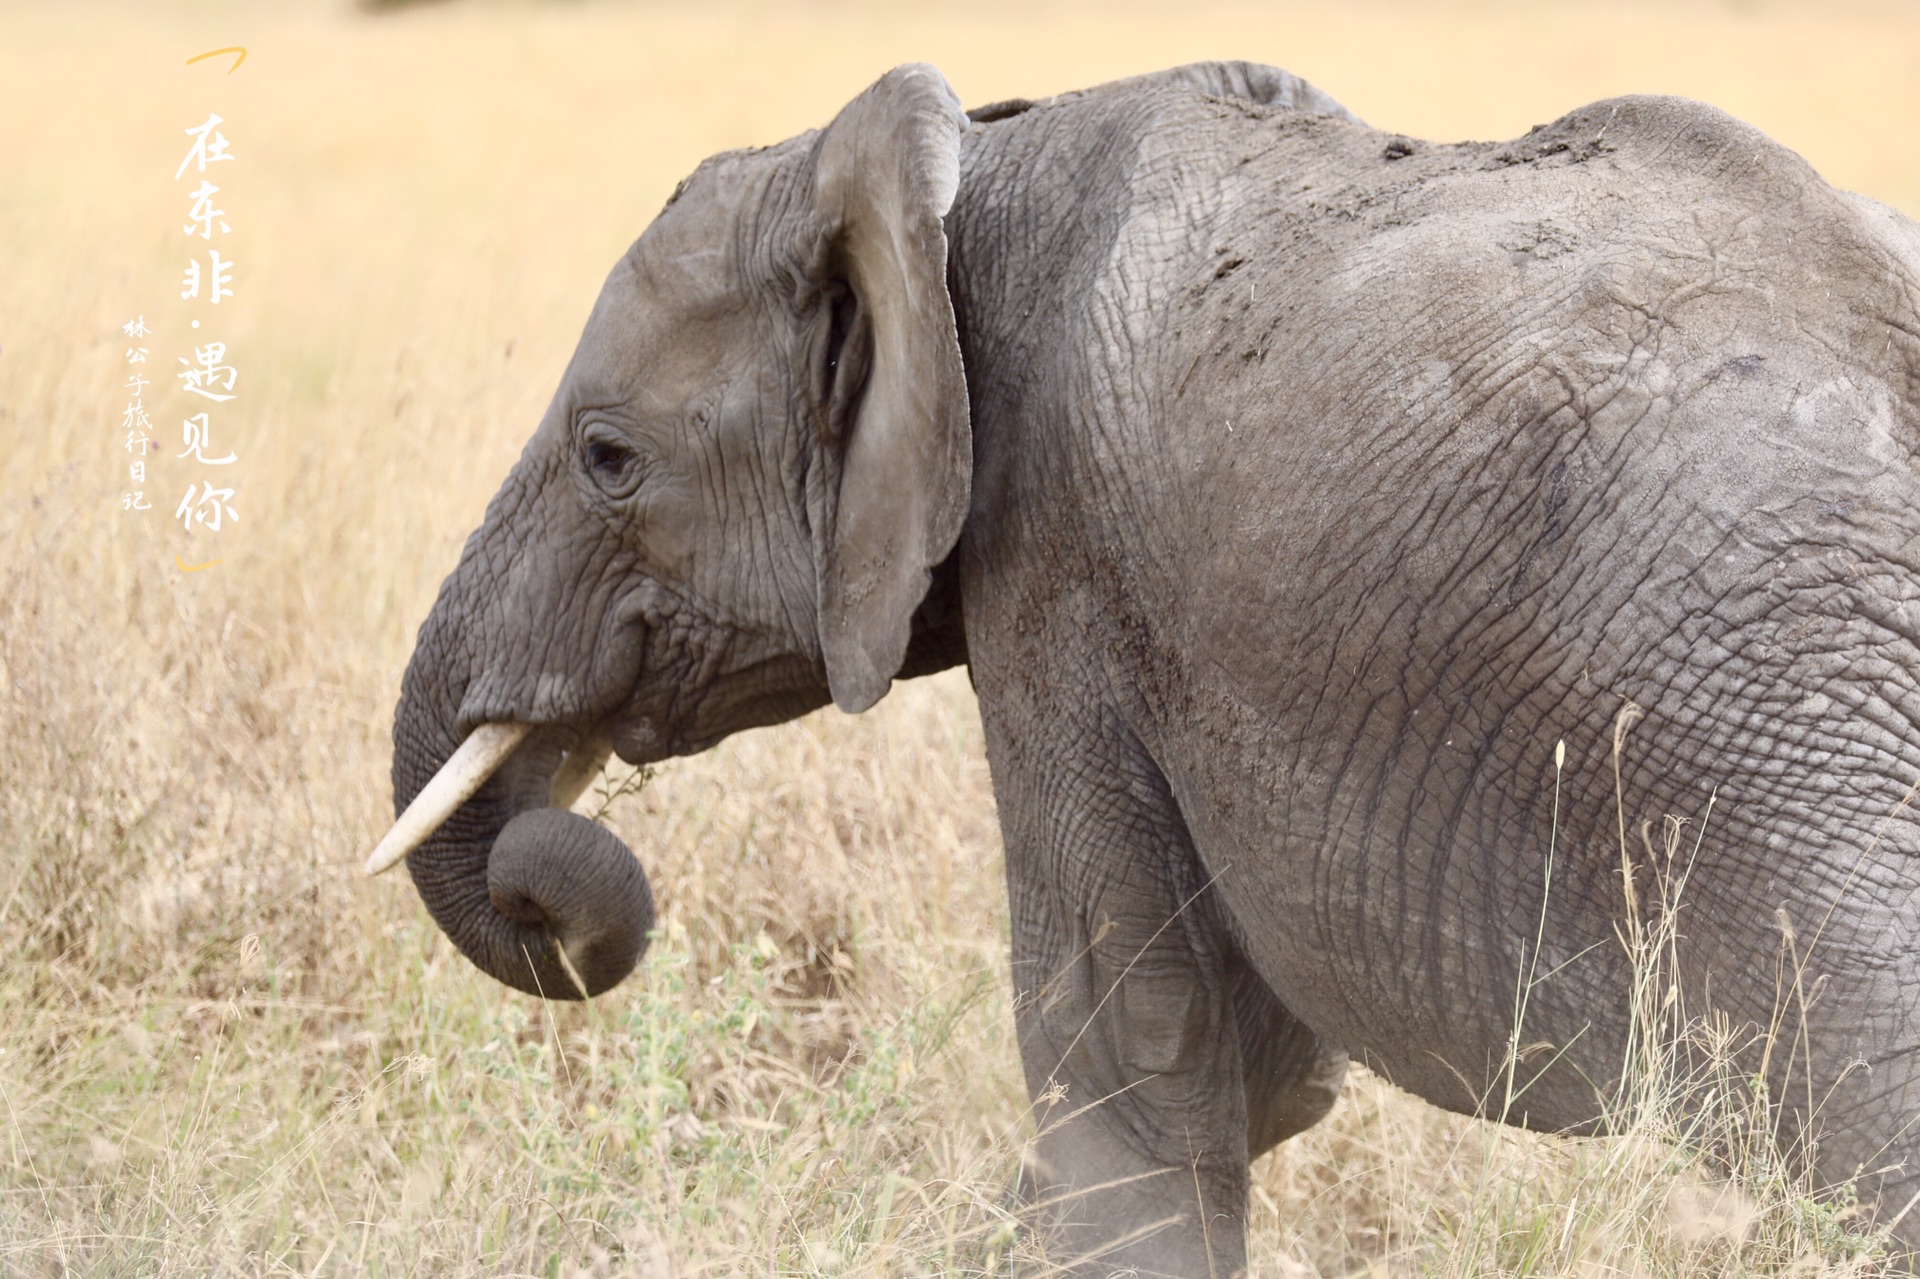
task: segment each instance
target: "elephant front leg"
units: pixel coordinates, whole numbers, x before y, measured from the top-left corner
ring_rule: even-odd
[[[1325,1042],[1288,1010],[1255,971],[1243,961],[1235,961],[1232,970],[1232,994],[1246,1094],[1249,1159],[1256,1159],[1274,1146],[1318,1123],[1334,1107],[1348,1074],[1348,1054]]]
[[[1001,789],[1001,813],[1007,837],[1019,1040],[1039,1131],[1024,1179],[1027,1209],[1046,1257],[1045,1273],[1230,1276],[1243,1271],[1248,1150],[1247,1117],[1226,941],[1208,883],[1163,780],[1137,749],[1118,747],[1072,759],[1053,753],[1044,772],[1013,771],[1022,780]]]

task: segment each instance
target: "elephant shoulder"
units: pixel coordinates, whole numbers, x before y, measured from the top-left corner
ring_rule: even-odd
[[[1627,96],[1592,103],[1489,153],[1488,167],[1522,164],[1577,164],[1605,156],[1623,179],[1622,190],[1638,189],[1643,203],[1666,202],[1670,216],[1695,220],[1732,216],[1775,227],[1796,258],[1810,258],[1827,279],[1891,282],[1909,298],[1920,288],[1920,226],[1899,212],[1866,197],[1832,188],[1801,155],[1757,128],[1717,108],[1678,96]]]
[[[1268,65],[1245,61],[1213,61],[1193,63],[1111,82],[1083,91],[1096,96],[1188,91],[1214,97],[1239,100],[1261,106],[1334,117],[1356,123],[1358,119],[1331,96],[1289,71]]]
[[[967,114],[976,123],[991,123],[1012,118],[1035,109],[1078,103],[1106,104],[1161,95],[1201,95],[1238,101],[1257,106],[1331,117],[1359,124],[1358,118],[1328,94],[1293,73],[1270,65],[1240,60],[1197,62],[1116,80],[1038,100],[1010,99],[971,109]]]
[[[1722,190],[1743,184],[1776,193],[1782,188],[1825,188],[1824,182],[1802,157],[1757,128],[1716,107],[1690,99],[1664,95],[1629,95],[1590,103],[1486,153],[1486,167],[1578,165],[1605,158],[1622,170],[1645,176],[1664,175],[1689,184],[1708,183]]]
[[[1920,296],[1920,224],[1892,207],[1866,196],[1842,191],[1841,195],[1864,234],[1891,260],[1892,272],[1902,278],[1912,295]]]

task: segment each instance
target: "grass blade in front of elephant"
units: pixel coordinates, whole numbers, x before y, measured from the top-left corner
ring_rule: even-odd
[[[1687,877],[1712,838],[1713,796],[1696,819],[1664,814],[1657,848],[1648,827],[1619,827],[1623,836],[1639,835],[1644,862],[1622,837],[1616,854],[1629,870],[1643,868],[1652,882],[1643,917],[1617,938],[1632,959],[1627,990],[1635,1033],[1594,1137],[1572,1141],[1509,1127],[1402,1113],[1395,1089],[1357,1067],[1335,1133],[1322,1124],[1276,1151],[1256,1187],[1256,1237],[1290,1239],[1287,1202],[1381,1198],[1400,1205],[1388,1224],[1358,1230],[1415,1273],[1451,1279],[1494,1273],[1531,1276],[1585,1274],[1632,1256],[1647,1274],[1736,1278],[1787,1273],[1858,1276],[1879,1274],[1887,1253],[1886,1230],[1861,1232],[1850,1187],[1818,1184],[1793,1152],[1775,1143],[1782,1105],[1750,1065],[1753,1051],[1804,1052],[1796,1027],[1808,1001],[1797,975],[1807,956],[1783,930],[1778,1005],[1770,1026],[1740,1028],[1707,1006],[1690,1009],[1674,977],[1688,940],[1683,927]],[[1485,1113],[1509,1121],[1523,1111],[1527,1082],[1567,1046],[1526,1041],[1525,999],[1566,965],[1541,973],[1529,963],[1516,981],[1516,1025],[1498,1077],[1507,1092],[1482,1099]],[[1629,717],[1612,739],[1614,755],[1628,750]],[[1343,1179],[1312,1175],[1323,1163],[1344,1168]],[[1354,1251],[1356,1263],[1382,1255],[1368,1246]],[[1564,768],[1564,752],[1556,747],[1554,771]]]
[[[599,779],[591,798],[591,810],[586,814],[590,820],[605,824],[609,819],[609,815],[617,802],[638,797],[654,779],[656,770],[654,765],[630,766],[622,765],[623,772],[616,778],[612,771]]]

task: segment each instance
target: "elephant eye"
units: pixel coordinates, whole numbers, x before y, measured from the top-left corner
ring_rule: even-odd
[[[605,441],[595,441],[589,444],[587,451],[587,463],[590,469],[601,474],[616,474],[623,471],[629,456],[629,451],[619,445]]]
[[[614,497],[626,497],[637,487],[642,471],[634,451],[619,441],[601,435],[586,441],[583,451],[583,461],[588,474],[604,490]]]

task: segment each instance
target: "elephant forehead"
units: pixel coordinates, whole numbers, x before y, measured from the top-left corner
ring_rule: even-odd
[[[753,312],[717,252],[705,255],[704,260],[668,260],[664,253],[628,256],[607,280],[579,342],[568,376],[567,391],[574,406],[627,405],[639,412],[678,411],[710,394],[731,362],[730,353],[754,341]]]
[[[608,276],[583,335],[582,351],[600,355],[631,352],[637,344],[654,344],[684,330],[685,326],[725,319],[741,307],[738,271],[718,237],[684,235],[654,239],[645,236]]]
[[[723,206],[705,209],[703,217],[677,216],[671,211],[646,230],[609,280],[609,287],[618,289],[617,295],[646,306],[703,314],[722,312],[738,304],[741,265],[732,230],[740,210]]]
[[[730,321],[752,306],[755,277],[753,247],[767,239],[768,185],[775,175],[769,166],[740,165],[707,176],[683,193],[648,227],[607,276],[583,335],[580,352],[585,362],[628,361],[636,351],[663,349],[688,333],[689,326]]]
[[[704,162],[640,236],[621,264],[641,292],[696,307],[736,306],[753,280],[764,274],[770,255],[781,251],[783,227],[806,209],[803,138],[759,151],[727,153]]]

